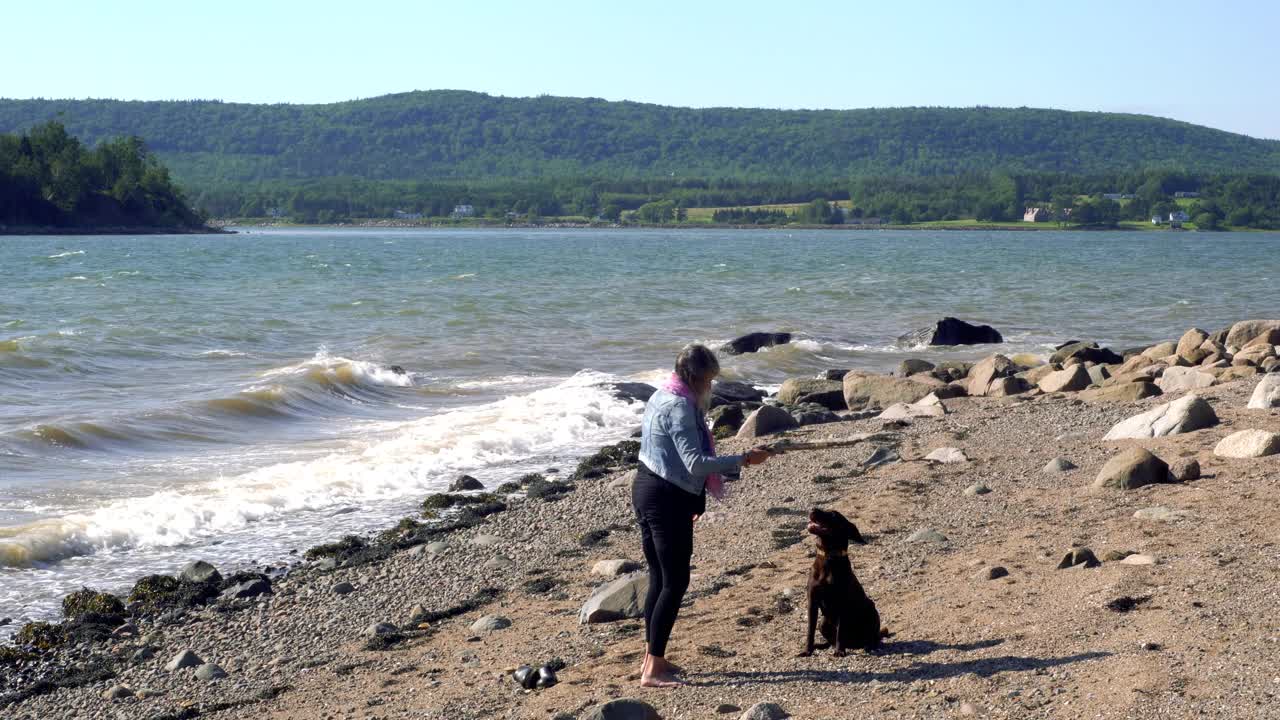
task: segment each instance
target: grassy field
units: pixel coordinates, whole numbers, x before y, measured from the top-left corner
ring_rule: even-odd
[[[722,210],[737,209],[747,209],[756,211],[781,210],[791,214],[809,203],[790,203],[783,204],[744,206],[711,207],[699,208],[687,208],[687,214],[688,222],[695,223],[711,223],[715,212]],[[847,200],[828,201],[835,206],[847,208],[851,206],[851,201]]]

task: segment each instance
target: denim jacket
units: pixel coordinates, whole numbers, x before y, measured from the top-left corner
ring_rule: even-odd
[[[741,455],[717,456],[707,454],[704,447],[700,420],[686,399],[663,390],[657,390],[647,403],[643,417],[641,447],[638,458],[653,472],[685,491],[700,496],[704,492],[706,476],[715,473],[732,473],[740,469],[746,456]]]

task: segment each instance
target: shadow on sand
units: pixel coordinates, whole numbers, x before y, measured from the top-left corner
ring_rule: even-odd
[[[1041,658],[1008,655],[952,662],[930,662],[914,661],[905,667],[883,672],[844,670],[809,669],[771,672],[747,672],[735,671],[693,674],[689,676],[689,684],[697,686],[718,686],[744,681],[759,683],[784,684],[798,682],[833,683],[864,683],[875,681],[886,683],[926,680],[940,680],[969,675],[986,678],[1005,672],[1029,672],[1098,659],[1112,656],[1110,652],[1087,652],[1068,656]],[[909,641],[887,642],[875,655],[925,656],[943,650],[967,652],[995,647],[1005,642],[997,639],[960,644],[946,644],[929,641]]]

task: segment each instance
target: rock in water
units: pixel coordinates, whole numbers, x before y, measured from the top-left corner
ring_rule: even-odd
[[[920,329],[900,336],[897,340],[898,344],[908,347],[939,345],[953,346],[958,345],[991,344],[1003,343],[1003,338],[998,331],[988,325],[976,325],[951,317],[945,317],[932,326]]]
[[[1104,465],[1094,482],[1094,487],[1130,490],[1151,484],[1167,482],[1170,470],[1164,461],[1142,448],[1133,447],[1112,458]]]
[[[785,405],[797,405],[807,403],[813,403],[821,405],[830,410],[843,410],[847,409],[844,399],[842,382],[822,379],[792,378],[785,380],[777,394],[778,401]]]
[[[1104,436],[1104,440],[1141,439],[1179,434],[1214,426],[1218,423],[1218,418],[1208,402],[1196,395],[1190,394],[1176,401],[1157,406],[1151,410],[1132,417],[1117,424]]]
[[[724,381],[718,380],[713,383],[712,392],[713,399],[718,399],[727,403],[759,402],[764,396],[764,392],[747,383],[736,381]]]
[[[780,408],[769,405],[763,405],[748,416],[736,434],[737,438],[744,439],[758,438],[773,433],[798,427],[800,425],[791,414]]]
[[[1214,448],[1214,454],[1219,457],[1239,459],[1264,457],[1280,453],[1280,434],[1258,429],[1249,429],[1236,432],[1222,439]]]
[[[1247,405],[1247,409],[1267,409],[1280,408],[1280,373],[1271,373],[1264,376],[1255,389]]]
[[[646,383],[634,382],[616,382],[608,385],[614,395],[621,399],[642,402],[647,402],[652,395],[656,391],[655,387]]]
[[[662,720],[655,708],[637,699],[622,698],[609,701],[590,709],[586,714],[582,716],[582,720]]]
[[[171,672],[183,668],[200,666],[205,662],[191,650],[183,650],[176,655],[165,667],[166,670]]]
[[[900,362],[898,369],[898,375],[904,377],[916,374],[933,371],[936,366],[932,363],[923,359],[909,358]]]
[[[755,332],[735,338],[721,348],[722,352],[731,355],[735,355],[756,352],[761,349],[789,343],[792,338],[791,333],[777,333]]]
[[[189,564],[183,568],[179,575],[179,580],[183,582],[196,583],[203,583],[207,581],[215,583],[221,582],[222,578],[220,574],[214,566],[201,560],[197,560]]]
[[[474,477],[464,474],[454,480],[449,487],[449,492],[456,492],[478,490],[484,490],[484,485]]]
[[[580,612],[580,623],[585,624],[606,622],[642,616],[644,599],[648,586],[648,574],[643,572],[635,572],[620,577],[598,588],[585,603]]]
[[[764,703],[762,702],[752,706],[740,716],[740,720],[782,720],[791,717],[782,707],[774,703]]]

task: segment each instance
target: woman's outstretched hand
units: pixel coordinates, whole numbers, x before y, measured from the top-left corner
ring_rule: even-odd
[[[775,453],[763,447],[758,447],[750,450],[746,453],[744,465],[757,465],[763,463]]]

